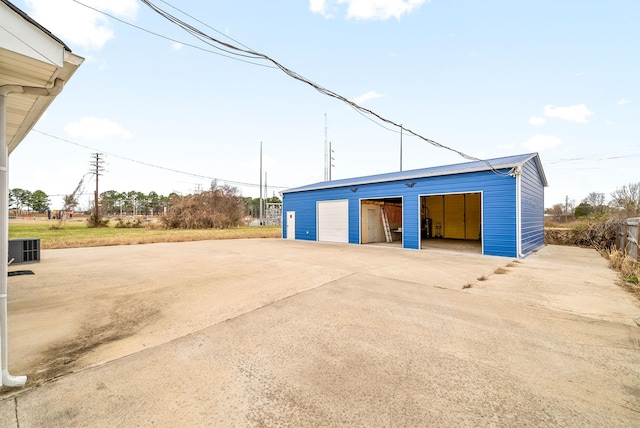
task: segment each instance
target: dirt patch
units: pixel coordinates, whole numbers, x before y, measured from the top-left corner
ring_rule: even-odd
[[[637,283],[621,280],[620,279],[620,284],[622,288],[634,296],[640,301],[640,284],[635,284]]]
[[[28,375],[28,386],[37,386],[74,371],[78,360],[102,345],[134,335],[142,328],[159,318],[161,312],[158,308],[136,302],[132,302],[128,299],[119,299],[109,311],[103,315],[96,314],[93,318],[82,325],[77,335],[63,340],[51,346],[43,352],[40,359],[34,368],[34,372]]]

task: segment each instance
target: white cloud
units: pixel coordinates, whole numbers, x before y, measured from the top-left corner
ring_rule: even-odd
[[[382,95],[374,91],[370,91],[356,97],[352,100],[355,104],[361,105],[365,103],[370,100],[382,97]]]
[[[171,46],[171,49],[174,51],[178,51],[182,49],[184,45],[181,43],[177,42],[173,42]]]
[[[621,99],[617,102],[617,105],[623,105],[630,104],[631,102],[630,100],[623,98]]]
[[[314,13],[318,13],[323,15],[326,16],[330,16],[327,11],[326,9],[327,5],[326,6],[325,0],[310,0],[309,3],[310,10]]]
[[[509,150],[513,148],[514,148],[515,145],[512,143],[508,144],[499,145],[496,147],[500,150]]]
[[[127,138],[131,137],[130,132],[117,123],[107,119],[91,117],[86,117],[77,122],[70,123],[63,129],[72,136],[93,140],[100,140],[111,136]]]
[[[398,19],[404,14],[409,13],[429,0],[310,0],[309,3],[311,11],[322,15],[326,17],[333,17],[333,11],[338,9],[343,5],[347,5],[347,16],[350,18],[374,20],[385,20],[394,17]]]
[[[537,134],[529,139],[525,142],[520,145],[528,150],[535,151],[541,151],[548,148],[555,147],[563,141],[559,137],[548,135]]]
[[[541,125],[545,124],[546,120],[545,118],[533,116],[528,119],[529,124],[538,126]]]
[[[557,107],[550,105],[544,106],[544,115],[547,117],[556,118],[564,120],[577,122],[580,123],[588,123],[587,118],[594,113],[590,111],[585,104],[579,104],[574,106],[561,107]]]
[[[54,34],[59,37],[73,49],[79,47],[89,50],[100,50],[107,42],[115,37],[107,17],[96,11],[70,0],[25,0],[30,16]],[[111,0],[107,2],[100,0],[84,0],[83,3],[109,14],[128,20],[134,20],[138,10],[138,3],[134,0]]]

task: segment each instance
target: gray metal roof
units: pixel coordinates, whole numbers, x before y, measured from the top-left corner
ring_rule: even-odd
[[[285,190],[281,193],[289,193],[340,187],[410,179],[415,179],[438,176],[467,173],[497,169],[504,169],[520,166],[532,159],[536,162],[544,187],[548,185],[538,153],[529,153],[498,158],[440,166],[397,172],[374,175],[345,179],[321,182]]]

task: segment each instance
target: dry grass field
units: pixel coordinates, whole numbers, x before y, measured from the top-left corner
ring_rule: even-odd
[[[101,228],[89,228],[85,218],[75,218],[63,221],[39,218],[11,220],[9,224],[9,238],[40,238],[41,249],[53,249],[87,247],[144,244],[164,242],[179,242],[224,239],[273,238],[281,238],[281,226],[246,226],[229,229],[203,229],[199,230],[173,229],[165,229],[155,222],[140,222],[140,227],[133,227],[133,222],[119,222],[111,221],[107,227]]]

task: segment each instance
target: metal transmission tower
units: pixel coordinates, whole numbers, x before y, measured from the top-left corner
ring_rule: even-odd
[[[92,157],[90,163],[92,173],[95,174],[95,183],[96,185],[94,197],[94,215],[97,222],[99,218],[100,220],[99,209],[99,177],[104,171],[104,155],[100,153],[92,153]]]

